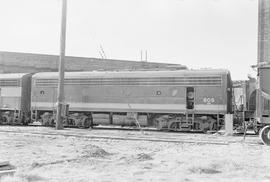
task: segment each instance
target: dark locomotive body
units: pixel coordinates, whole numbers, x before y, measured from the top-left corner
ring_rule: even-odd
[[[135,71],[103,72],[67,72],[65,75],[65,99],[69,113],[66,117],[65,125],[72,125],[88,127],[91,125],[132,125],[147,126],[185,131],[196,131],[217,130],[222,125],[224,114],[232,112],[232,84],[229,72],[225,70],[216,70],[155,71]],[[56,105],[58,73],[38,73],[33,75],[32,80],[31,113],[31,119],[40,121],[45,125],[49,125],[53,124],[54,120]]]

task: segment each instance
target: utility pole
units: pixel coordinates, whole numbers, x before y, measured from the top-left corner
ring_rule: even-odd
[[[62,10],[61,27],[60,44],[60,48],[59,67],[59,74],[58,87],[57,106],[56,128],[58,130],[63,129],[63,117],[60,115],[63,113],[64,105],[64,80],[65,62],[65,50],[66,32],[66,24],[67,6],[67,0],[62,0]]]
[[[270,146],[270,89],[270,83],[269,79],[270,75],[270,0],[258,0],[259,5],[258,24],[258,59],[257,63],[258,77],[258,83],[256,103],[256,118],[259,124],[264,127],[260,130],[260,137],[263,143]]]
[[[270,27],[270,12],[269,14],[270,6],[270,1],[268,0],[259,0],[258,3],[258,52],[257,58],[258,56],[257,63],[257,75],[258,85],[256,99],[256,115],[257,119],[259,122],[263,122],[263,118],[262,118],[264,106],[263,107],[264,100],[262,96],[262,90],[267,90],[263,87],[266,87],[265,80],[266,78],[263,77],[265,70],[263,64],[268,63],[269,65],[270,61],[270,31],[269,33]],[[262,83],[263,81],[264,79],[264,83]]]

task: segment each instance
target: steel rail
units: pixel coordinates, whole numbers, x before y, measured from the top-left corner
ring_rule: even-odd
[[[57,136],[72,137],[88,139],[100,139],[117,140],[121,140],[126,141],[124,140],[137,141],[143,141],[158,142],[179,143],[187,143],[202,144],[223,145],[228,145],[231,143],[235,143],[240,141],[227,141],[229,142],[223,141],[202,140],[189,139],[169,138],[161,138],[155,137],[155,138],[147,136],[148,135],[142,136],[143,135],[137,136],[123,136],[125,137],[119,136],[110,136],[94,134],[76,133],[65,132],[64,130],[60,131],[61,132],[55,131],[51,132],[27,131],[16,131],[0,130],[0,133],[9,133],[26,135],[31,136],[31,135],[44,136]]]

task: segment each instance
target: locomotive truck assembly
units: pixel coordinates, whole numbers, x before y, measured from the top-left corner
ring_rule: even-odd
[[[210,69],[208,70],[189,70],[167,71],[142,71],[86,72],[67,72],[65,75],[65,98],[67,106],[64,114],[66,126],[77,126],[87,128],[94,125],[114,125],[129,126],[134,125],[155,127],[159,129],[167,129],[177,131],[198,131],[217,130],[221,128],[224,122],[224,115],[227,113],[232,113],[232,83],[229,71],[223,70]],[[33,74],[0,74],[1,86],[1,123],[27,124],[38,121],[44,125],[53,125],[55,119],[57,87],[58,76],[56,72],[45,72]]]

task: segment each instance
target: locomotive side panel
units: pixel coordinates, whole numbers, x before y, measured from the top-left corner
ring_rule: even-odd
[[[70,106],[70,111],[100,111],[129,112],[127,111],[146,112],[181,113],[186,113],[186,88],[195,85],[196,91],[196,99],[195,110],[201,113],[222,112],[226,112],[226,95],[223,94],[222,89],[227,89],[221,86],[222,81],[220,76],[214,78],[214,81],[208,83],[202,82],[197,82],[203,86],[197,86],[196,83],[185,83],[182,85],[160,85],[147,85],[144,83],[136,83],[139,85],[125,85],[108,83],[104,84],[93,83],[89,82],[89,85],[72,83],[65,84],[65,97],[66,101]],[[37,107],[44,110],[51,109],[55,106],[56,98],[56,85],[42,85],[34,87],[33,91],[32,102],[32,107]]]
[[[221,86],[217,87],[200,87],[196,88],[196,104],[195,106],[196,112],[200,113],[209,114],[223,114],[227,113],[227,107],[226,98],[223,91],[223,87]]]
[[[65,85],[65,97],[66,103],[70,104],[69,109],[71,111],[91,111],[114,112],[185,112],[185,91],[184,87],[167,87],[155,86],[151,87],[143,86],[95,86],[80,85],[76,86],[70,85]],[[57,91],[56,87],[33,87],[32,104],[32,108],[37,108],[41,110],[52,110],[55,106],[56,101]]]
[[[13,109],[19,110],[21,105],[21,92],[22,88],[20,87],[15,88],[11,87],[2,87],[1,90],[1,96],[0,98],[1,102],[0,106],[2,110],[15,110]]]
[[[70,110],[87,110],[98,111],[131,112],[180,112],[184,110],[184,95],[183,88],[179,87],[180,88],[171,89],[171,87],[157,86],[147,87],[149,86],[85,86],[83,87],[79,86],[78,90],[73,90],[67,89],[66,98],[67,102],[70,103]],[[170,95],[175,94],[174,97]]]
[[[57,96],[57,88],[55,87],[37,87],[33,84],[32,83],[31,100],[31,106],[32,110],[52,110],[56,108]]]
[[[9,79],[3,80],[3,78],[0,82],[1,82],[1,86],[0,101],[0,106],[2,110],[15,110],[13,109],[19,110],[21,105],[21,103],[20,101],[22,88],[21,87],[21,83],[19,79]]]
[[[26,84],[25,83],[26,80],[30,81],[30,77],[27,77],[27,74],[19,73],[21,74],[0,74],[0,106],[1,118],[1,122],[5,123],[14,124],[18,124],[24,122],[24,115],[27,114],[27,110],[29,111],[30,104],[29,102],[29,98],[31,97],[25,97],[25,91],[27,91],[27,87],[31,86]],[[27,93],[30,94],[30,91]]]
[[[227,78],[227,74],[230,74],[228,73],[222,73],[222,74],[214,76],[209,75],[209,78],[207,84],[199,86],[194,86],[195,92],[195,105],[194,109],[196,113],[201,114],[214,114],[212,115],[219,114],[226,114],[228,111],[228,96],[227,89],[228,91]]]

